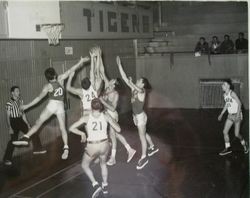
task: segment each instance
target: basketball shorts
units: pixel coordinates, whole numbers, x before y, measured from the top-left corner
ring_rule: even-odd
[[[102,155],[107,155],[109,151],[109,147],[110,145],[107,139],[104,141],[97,142],[91,143],[87,143],[86,147],[85,148],[85,152],[89,157],[94,158],[98,157]]]
[[[243,115],[241,111],[239,118],[237,115],[238,114],[228,114],[228,115],[227,119],[232,121],[232,122],[236,123],[243,120]]]
[[[64,107],[64,103],[63,101],[55,100],[49,100],[49,101],[46,107],[47,110],[56,115],[64,114],[65,112]]]
[[[147,116],[145,112],[142,112],[142,113],[134,115],[133,116],[133,120],[135,125],[137,126],[146,125],[147,121]]]

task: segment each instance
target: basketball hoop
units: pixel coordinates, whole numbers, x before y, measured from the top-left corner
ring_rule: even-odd
[[[48,41],[49,45],[54,45],[54,46],[59,44],[59,38],[63,29],[64,29],[64,24],[41,24],[40,26],[42,31],[45,32],[48,37]]]

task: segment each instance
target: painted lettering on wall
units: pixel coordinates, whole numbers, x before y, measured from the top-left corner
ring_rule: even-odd
[[[107,14],[108,28],[108,32],[118,32],[118,22],[116,21],[120,20],[120,31],[123,32],[129,32],[130,30],[135,33],[139,33],[140,32],[139,27],[139,17],[133,13],[130,17],[128,13],[122,13],[118,16],[119,15],[115,12],[108,11]],[[92,25],[93,27],[93,20],[91,20],[91,10],[89,9],[84,8],[83,11],[83,15],[87,23],[87,28],[88,32],[92,32],[93,30]],[[141,22],[142,26],[142,33],[149,33],[150,31],[149,16],[142,16]],[[100,27],[99,31],[103,33],[104,27],[103,28],[104,20],[103,11],[99,11],[99,23]],[[132,22],[129,27],[129,19]]]
[[[149,38],[153,36],[153,18],[151,10],[139,9],[135,9],[126,7],[110,5],[101,3],[85,2],[79,2],[70,4],[62,1],[61,4],[61,16],[62,20],[65,24],[65,29],[62,33],[62,38],[79,38],[94,39],[99,38],[103,39],[130,38]],[[74,10],[72,15],[68,10],[70,6],[70,10]]]

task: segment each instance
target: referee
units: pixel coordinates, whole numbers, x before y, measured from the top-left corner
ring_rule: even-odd
[[[7,119],[8,130],[11,137],[11,138],[7,145],[3,160],[5,165],[12,165],[12,157],[14,149],[14,144],[13,146],[12,141],[14,141],[18,139],[19,131],[21,131],[26,134],[27,133],[30,126],[24,113],[20,108],[20,107],[23,103],[23,101],[20,97],[20,88],[17,86],[12,86],[10,90],[11,94],[11,96],[10,100],[6,103]],[[42,147],[40,139],[38,135],[34,135],[33,140],[32,138],[33,144],[33,154],[42,154],[46,153],[46,150],[42,149]]]

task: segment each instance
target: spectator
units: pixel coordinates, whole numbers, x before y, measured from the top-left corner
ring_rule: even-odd
[[[224,41],[221,43],[220,50],[222,54],[230,54],[234,52],[234,44],[232,40],[231,41],[229,35],[224,35]]]
[[[198,56],[202,54],[207,54],[209,50],[209,46],[204,37],[200,37],[200,38],[197,44],[196,43],[195,52],[195,56]]]
[[[248,51],[248,40],[244,38],[244,34],[245,33],[241,32],[238,34],[239,38],[237,40],[236,38],[235,44],[237,52],[238,53],[247,53]]]
[[[221,45],[220,41],[219,41],[217,36],[213,36],[212,39],[211,43],[210,44],[210,53],[213,54],[220,54],[220,43]]]

